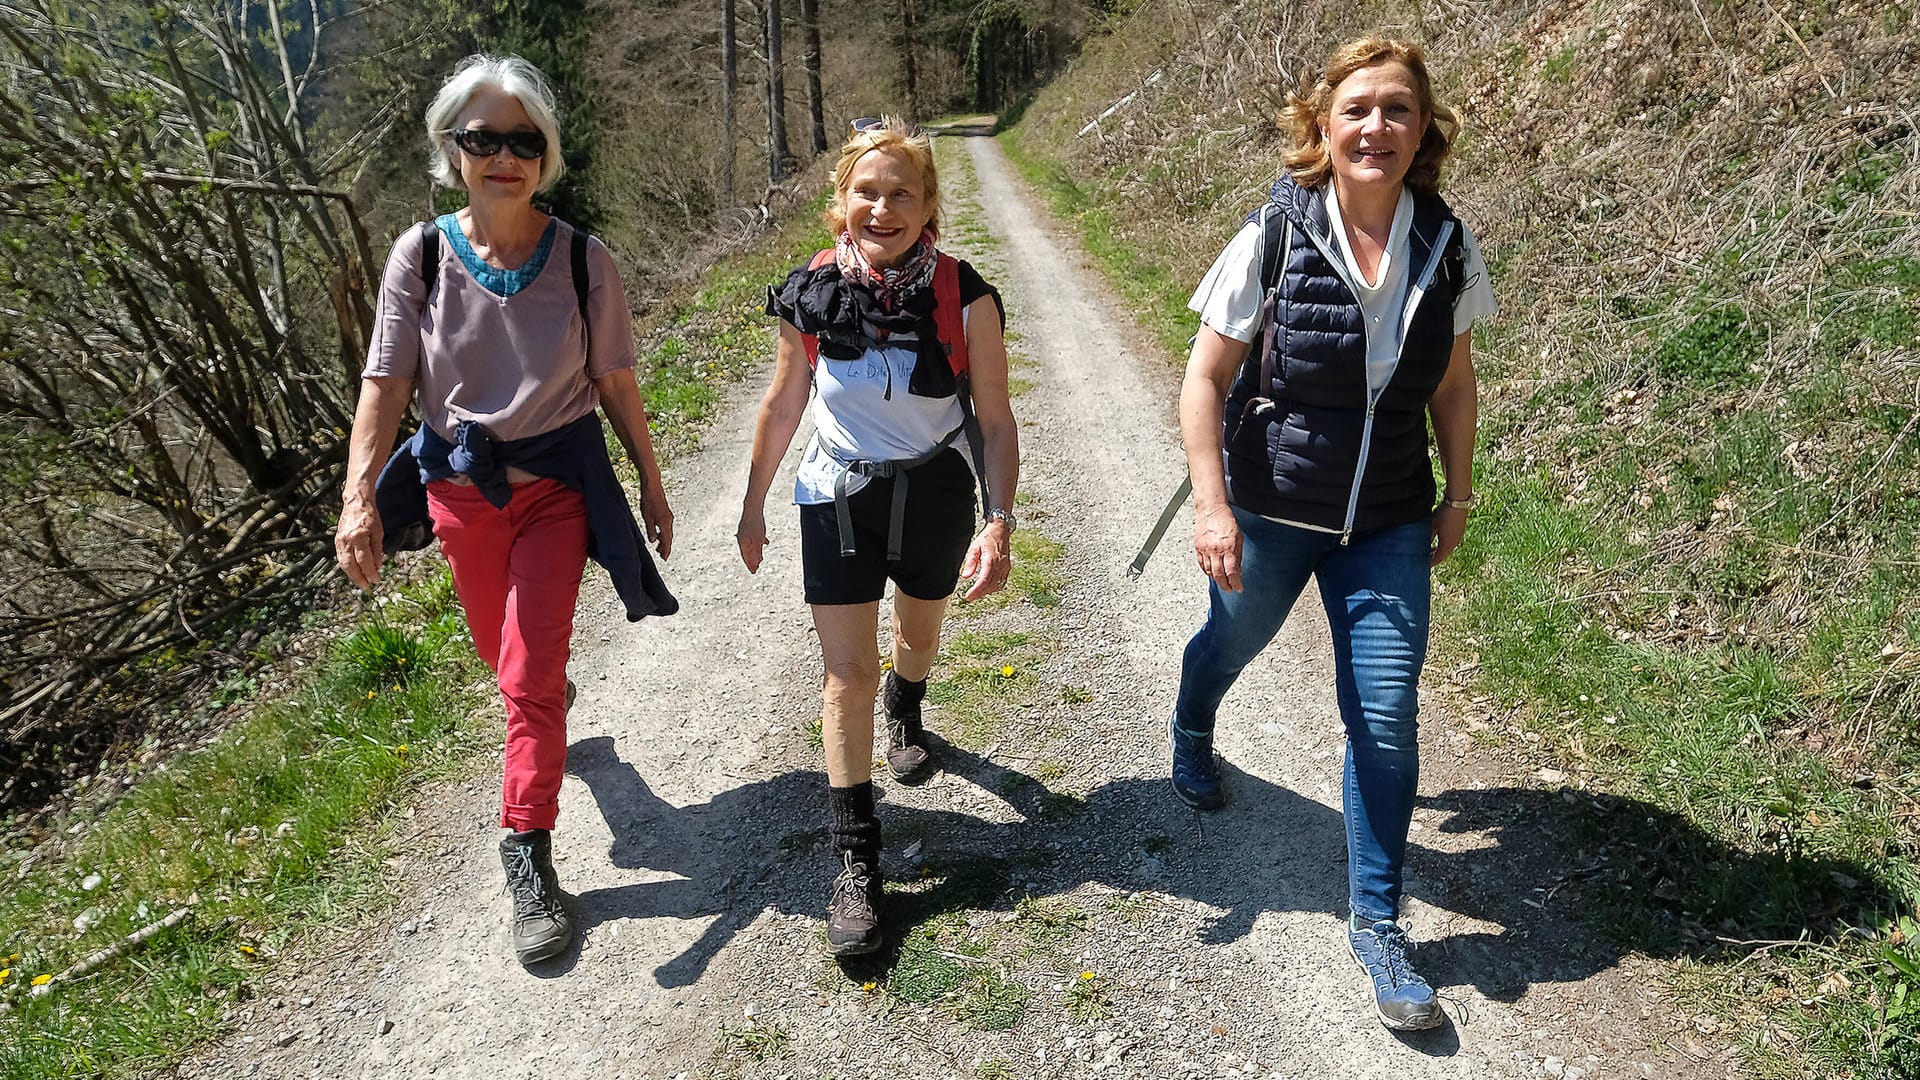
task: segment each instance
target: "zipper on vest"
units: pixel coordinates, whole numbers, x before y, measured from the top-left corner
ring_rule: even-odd
[[[1377,396],[1370,388],[1365,388],[1367,407],[1361,439],[1361,444],[1349,495],[1348,505],[1340,534],[1339,544],[1344,547],[1350,542],[1370,446]],[[1343,257],[1329,247],[1312,228],[1304,230],[1336,275],[1348,289],[1356,307],[1361,310],[1362,359],[1363,367],[1370,348],[1368,325],[1360,299],[1360,291],[1348,273]],[[1363,389],[1365,386],[1365,376],[1363,371]]]
[[[1378,400],[1387,386],[1385,382],[1377,392],[1370,387],[1366,389],[1367,405],[1359,452],[1340,538],[1342,547],[1349,544],[1357,514],[1357,508],[1371,446],[1371,438]],[[1430,251],[1425,267],[1406,300],[1402,315],[1402,334],[1394,371],[1389,373],[1387,384],[1391,381],[1404,354],[1406,331],[1431,281],[1453,232],[1454,222],[1448,221],[1443,223],[1437,242]],[[1307,233],[1359,305],[1359,291],[1347,273],[1343,259],[1330,250],[1310,228]],[[1363,309],[1361,324],[1363,343],[1363,361],[1370,351],[1369,332]]]
[[[1357,506],[1362,488],[1362,483],[1369,455],[1377,401],[1377,397],[1370,393],[1362,434],[1361,445],[1340,540],[1341,546],[1346,546],[1350,541],[1357,512]]]

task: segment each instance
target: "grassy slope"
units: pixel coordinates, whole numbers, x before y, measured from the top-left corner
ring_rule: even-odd
[[[1759,1075],[1911,1075],[1920,1057],[1906,995],[1920,992],[1920,959],[1909,943],[1920,877],[1913,826],[1920,661],[1920,396],[1920,237],[1910,213],[1920,202],[1920,143],[1904,106],[1917,98],[1911,5],[1727,3],[1704,8],[1607,0],[1447,5],[1406,26],[1404,7],[1362,4],[1324,11],[1146,0],[1034,102],[1006,141],[1177,359],[1191,326],[1184,295],[1275,174],[1279,149],[1274,41],[1289,72],[1308,71],[1325,45],[1380,25],[1428,43],[1443,97],[1460,105],[1469,123],[1447,194],[1487,247],[1503,314],[1475,337],[1483,404],[1479,510],[1465,546],[1441,575],[1435,672],[1453,671],[1468,726],[1552,762],[1575,788],[1621,795],[1632,814],[1595,812],[1571,837],[1601,858],[1581,897],[1608,932],[1653,955],[1672,956],[1706,1002],[1740,1016]],[[1736,942],[1805,936],[1812,944],[1756,954]],[[1100,111],[1145,83],[1145,90],[1085,136],[1076,133]]]
[[[408,564],[420,579],[408,586],[384,588],[372,613],[355,621],[284,699],[259,705],[204,746],[135,779],[147,763],[129,762],[98,777],[90,790],[116,793],[82,798],[47,841],[0,856],[7,887],[0,895],[0,1080],[148,1073],[219,1029],[228,1003],[248,997],[281,948],[376,912],[388,894],[382,864],[421,784],[490,765],[501,737],[489,678],[472,653],[450,581],[436,557]],[[771,335],[760,311],[765,286],[825,242],[816,203],[751,249],[721,259],[706,275],[645,313],[637,326],[641,381],[663,455],[691,449],[726,387],[765,360]],[[194,916],[84,978],[57,979],[39,996],[33,985],[182,907]]]

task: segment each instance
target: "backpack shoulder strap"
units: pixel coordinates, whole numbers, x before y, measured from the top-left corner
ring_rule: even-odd
[[[421,223],[419,227],[422,237],[422,250],[420,264],[420,274],[425,286],[423,296],[430,296],[439,272],[441,234],[436,221],[430,219]]]
[[[801,337],[808,361],[810,369],[818,367],[819,343],[817,335],[803,333]],[[834,248],[825,248],[815,253],[808,262],[807,269],[812,270],[822,268],[837,256]]]
[[[571,263],[573,282],[578,309],[584,322],[588,317],[588,298],[590,283],[590,274],[588,260],[588,245],[589,235],[581,230],[575,229],[572,234],[571,253]]]
[[[956,375],[965,375],[969,368],[969,358],[964,327],[964,309],[961,299],[958,270],[958,260],[942,252],[938,255],[932,284],[934,289],[936,333],[945,349],[950,367]]]
[[[955,395],[962,410],[961,431],[966,435],[980,492],[980,511],[984,517],[993,506],[985,459],[985,441],[971,399],[969,370],[970,361],[965,332],[965,311],[960,292],[958,259],[941,252],[937,257],[933,280],[936,332],[956,379]]]
[[[1260,283],[1263,297],[1277,286],[1291,247],[1292,224],[1290,215],[1272,203],[1268,203],[1258,211],[1262,232],[1260,247]]]

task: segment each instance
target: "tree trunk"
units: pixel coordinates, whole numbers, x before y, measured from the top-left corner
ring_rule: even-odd
[[[721,36],[722,96],[722,134],[720,156],[720,202],[723,207],[732,205],[734,197],[734,174],[737,64],[736,19],[736,0],[721,0],[722,17]]]
[[[790,154],[785,126],[783,61],[782,56],[782,24],[780,0],[766,0],[764,32],[767,69],[768,166],[770,184],[779,184],[786,175]]]
[[[900,35],[898,51],[901,58],[904,96],[910,120],[919,115],[916,56],[919,47],[916,30],[914,0],[900,0]]]
[[[827,153],[828,147],[824,118],[824,104],[821,73],[822,52],[819,15],[819,0],[800,0],[804,33],[804,67],[806,72],[808,104],[811,128],[811,153],[816,156]]]

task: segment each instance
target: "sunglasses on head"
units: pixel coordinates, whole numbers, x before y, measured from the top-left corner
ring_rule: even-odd
[[[491,157],[498,154],[503,146],[516,157],[525,160],[540,159],[547,150],[547,138],[540,131],[520,131],[504,132],[482,128],[457,128],[445,132],[459,148],[474,157]]]
[[[875,117],[860,117],[850,121],[850,136],[881,130],[886,126],[883,118]],[[908,136],[917,136],[920,132],[919,126],[912,124],[907,124],[907,132]]]

